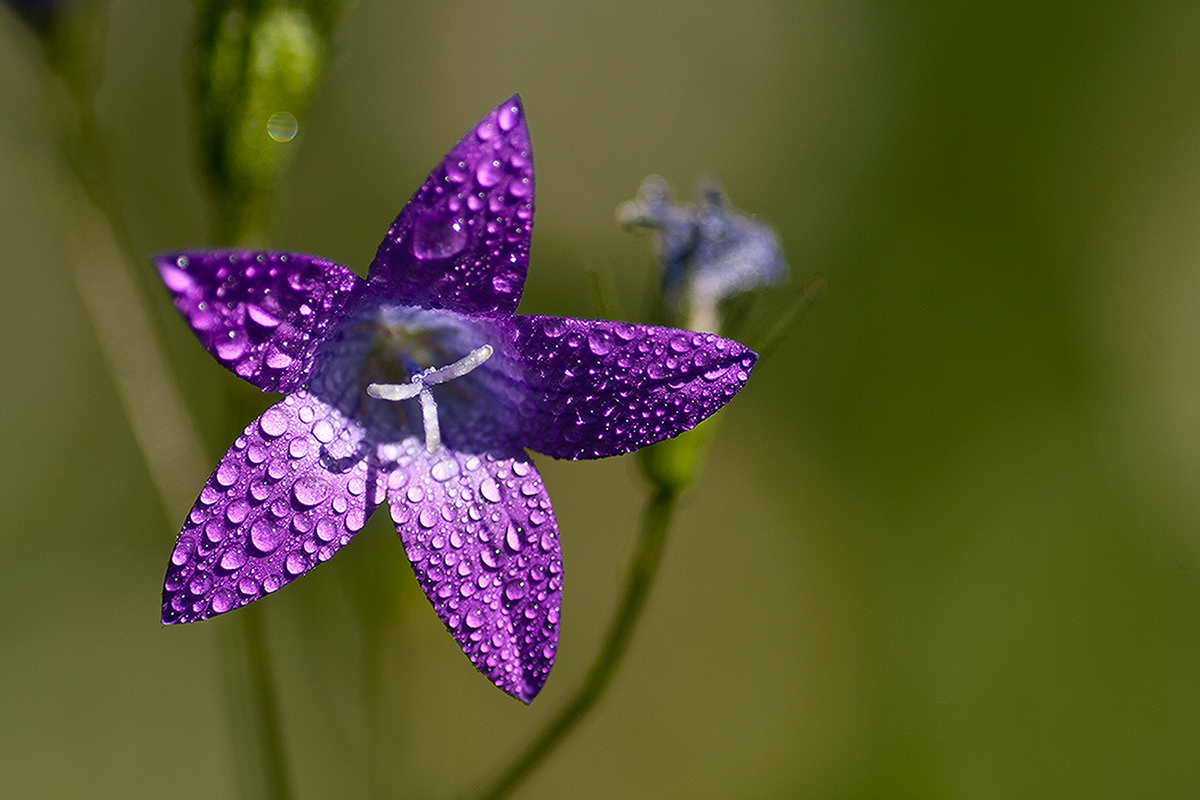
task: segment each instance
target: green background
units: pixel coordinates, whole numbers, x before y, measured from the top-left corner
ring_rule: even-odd
[[[326,256],[363,272],[389,223],[437,160],[480,116],[516,90],[526,105],[537,164],[538,211],[523,312],[592,316],[586,270],[611,268],[632,316],[654,269],[649,240],[622,233],[612,214],[650,172],[664,175],[685,198],[700,172],[720,175],[733,203],[778,227],[796,280],[823,275],[829,290],[729,407],[700,485],[684,501],[655,596],[609,697],[523,791],[526,798],[1188,798],[1200,793],[1200,32],[1200,5],[1193,2],[573,2],[529,0],[419,3],[361,0],[348,9],[280,195],[269,245]],[[59,95],[32,37],[6,8],[0,11],[0,797],[227,797],[236,793],[234,747],[217,643],[227,619],[169,629],[158,624],[162,575],[180,522],[162,511],[70,273],[71,238],[86,223],[58,151]],[[595,652],[615,598],[644,490],[629,458],[579,464],[538,458],[561,528],[566,577],[559,660],[540,698],[526,709],[477,676],[422,598],[384,513],[331,563],[264,602],[298,797],[450,797],[485,780],[567,697]],[[187,2],[117,1],[110,8],[100,118],[139,255],[209,243],[207,205],[196,178],[184,75],[194,11]],[[193,340],[161,292],[155,306],[175,370],[209,439],[227,426],[222,371]]]

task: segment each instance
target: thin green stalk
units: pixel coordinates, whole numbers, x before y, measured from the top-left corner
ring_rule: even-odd
[[[551,720],[539,735],[521,751],[490,785],[477,795],[480,800],[497,800],[508,796],[564,741],[566,737],[603,697],[622,661],[652,589],[662,558],[679,491],[667,488],[655,488],[644,510],[639,535],[635,547],[624,592],[610,625],[604,644],[581,684],[569,701]]]
[[[91,92],[59,71],[77,107],[78,119],[65,154],[80,187],[106,225],[84,224],[80,239],[80,253],[74,258],[73,273],[124,408],[168,518],[181,520],[196,494],[195,477],[204,475],[206,459],[191,413],[167,365],[160,334],[144,298],[145,279],[131,267],[137,257],[118,200],[96,118]],[[242,794],[284,800],[291,796],[275,689],[271,679],[271,664],[259,610],[251,606],[236,614],[243,631],[236,641],[223,637],[224,663],[228,673],[234,656],[243,664],[240,682],[253,715],[251,728],[258,734],[257,757],[238,756],[252,780],[242,780]]]

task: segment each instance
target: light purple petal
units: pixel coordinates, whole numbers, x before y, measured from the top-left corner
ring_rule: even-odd
[[[369,284],[398,303],[475,314],[516,311],[523,287],[528,265],[533,211],[533,170],[528,132],[519,98],[515,95],[485,116],[443,159],[397,217],[380,246],[369,271]]]
[[[289,392],[300,386],[311,370],[314,353],[329,328],[338,321],[366,284],[350,270],[330,261],[300,254],[240,251],[224,252],[187,252],[156,256],[155,263],[176,305],[205,348],[225,367],[264,391]]]
[[[502,690],[527,703],[538,694],[549,672],[557,649],[562,563],[556,522],[541,478],[525,454],[506,458],[458,453],[443,449],[431,455],[411,439],[405,471],[391,473],[387,493],[393,519],[420,584],[437,613],[474,665]]]
[[[542,316],[516,316],[496,323],[496,328],[508,331],[508,369],[513,378],[526,384],[521,405],[522,431],[518,439],[521,445],[557,458],[598,458],[626,453],[676,435],[691,428],[723,406],[743,386],[758,356],[737,342],[713,335],[654,326]]]
[[[330,557],[358,531],[383,497],[381,480],[361,431],[338,412],[304,392],[297,392],[269,409],[238,438],[208,480],[183,527],[170,561],[164,585],[162,622],[167,623],[192,622],[232,610],[274,591]]]

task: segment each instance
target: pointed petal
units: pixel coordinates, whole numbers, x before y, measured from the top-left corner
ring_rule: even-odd
[[[533,169],[529,139],[519,98],[515,95],[485,116],[443,159],[397,217],[380,246],[369,271],[369,283],[399,303],[476,314],[515,311],[520,298],[528,267],[533,208]]]
[[[654,326],[542,316],[516,316],[496,323],[497,328],[508,331],[512,377],[526,385],[521,407],[522,431],[516,440],[523,446],[557,458],[598,458],[626,453],[689,430],[724,405],[743,386],[758,356],[737,342],[708,334]]]
[[[154,261],[181,314],[205,347],[222,365],[264,391],[290,392],[301,385],[311,370],[314,354],[330,327],[338,321],[366,285],[351,271],[335,263],[305,255],[244,251],[222,252],[198,251],[158,255]]]
[[[475,666],[498,687],[527,704],[538,694],[551,668],[557,648],[562,565],[556,521],[541,478],[524,453],[506,458],[458,453],[443,449],[431,455],[413,438],[405,480],[389,479],[388,497],[394,521],[419,582],[440,618]]]
[[[357,428],[335,410],[302,391],[283,399],[250,425],[229,450],[207,482],[182,529],[170,561],[164,585],[162,621],[168,623],[192,622],[232,610],[274,591],[330,557],[358,531],[384,496],[374,460],[365,457],[370,447]]]

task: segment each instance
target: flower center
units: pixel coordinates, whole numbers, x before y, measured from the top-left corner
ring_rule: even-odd
[[[493,346],[485,344],[473,350],[464,357],[444,367],[430,367],[413,375],[407,383],[398,384],[370,383],[365,390],[370,397],[390,401],[418,399],[421,407],[427,452],[433,453],[441,447],[441,441],[436,402],[431,387],[465,376],[487,361],[493,353]]]

